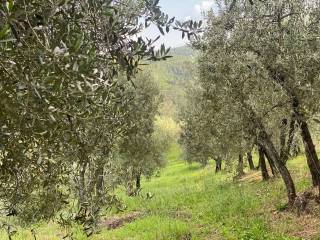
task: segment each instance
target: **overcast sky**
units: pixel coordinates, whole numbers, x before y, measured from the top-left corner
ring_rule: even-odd
[[[160,0],[159,4],[162,8],[163,12],[167,13],[170,17],[175,16],[177,20],[181,20],[182,21],[191,19],[198,20],[202,18],[202,12],[210,10],[214,4],[214,0]],[[181,37],[181,33],[174,31],[172,31],[164,37],[163,37],[158,41],[157,46],[162,45],[160,44],[165,43],[167,47],[177,47],[181,46],[186,45],[187,40],[183,41]],[[151,27],[145,31],[143,35],[144,35],[150,38],[155,38],[160,34],[158,29],[155,27]]]

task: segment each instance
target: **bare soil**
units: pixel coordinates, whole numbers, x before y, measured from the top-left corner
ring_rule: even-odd
[[[136,211],[138,212],[133,212],[123,215],[119,216],[115,216],[102,220],[101,225],[107,228],[108,230],[115,229],[119,228],[140,218],[142,218],[145,214],[142,212],[140,212]]]

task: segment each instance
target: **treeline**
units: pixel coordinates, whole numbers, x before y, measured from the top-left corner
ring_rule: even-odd
[[[238,174],[243,174],[243,166],[244,156],[247,155],[252,169],[251,154],[254,148],[259,155],[261,168],[265,181],[269,178],[265,165],[269,163],[273,173],[281,176],[286,187],[289,206],[293,205],[297,196],[295,185],[286,162],[303,147],[313,186],[320,189],[320,167],[315,145],[315,137],[320,133],[311,131],[310,125],[314,125],[319,114],[320,84],[320,71],[319,67],[320,55],[320,6],[318,1],[291,0],[249,1],[244,0],[234,1],[216,1],[216,9],[207,14],[207,25],[200,40],[193,43],[193,47],[199,50],[200,54],[198,65],[199,78],[189,90],[189,100],[181,114],[183,132],[180,140],[184,147],[188,161],[196,161],[205,165],[210,158],[216,160],[219,171],[221,159],[226,160],[235,159],[237,166]]]

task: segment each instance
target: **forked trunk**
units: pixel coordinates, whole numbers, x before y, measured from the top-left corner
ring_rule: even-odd
[[[287,192],[289,206],[293,206],[295,198],[296,198],[296,191],[295,186],[290,173],[287,168],[285,164],[280,158],[280,157],[275,148],[268,135],[264,130],[261,130],[259,136],[259,145],[264,151],[267,155],[276,165],[285,184]]]

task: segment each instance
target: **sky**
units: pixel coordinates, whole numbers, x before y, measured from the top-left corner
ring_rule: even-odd
[[[176,17],[176,20],[183,21],[192,19],[194,20],[198,20],[202,18],[202,13],[207,11],[211,9],[214,5],[214,0],[160,0],[159,4],[161,7],[163,12],[167,13],[171,17]],[[178,47],[186,45],[187,40],[182,40],[181,33],[176,31],[170,31],[170,33],[160,39],[155,45],[159,46],[163,43],[165,43],[166,47]],[[149,28],[145,31],[143,35],[149,38],[154,38],[160,35],[159,30],[154,26]]]

